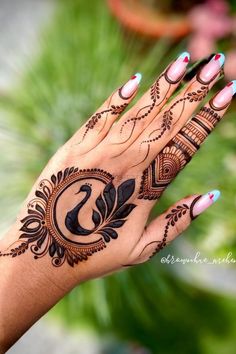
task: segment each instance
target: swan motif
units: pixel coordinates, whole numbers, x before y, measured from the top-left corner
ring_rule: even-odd
[[[82,226],[79,221],[79,215],[81,210],[89,199],[92,193],[91,185],[87,184],[83,184],[75,194],[85,193],[84,198],[71,210],[66,214],[65,221],[65,226],[72,234],[80,236],[87,236],[93,233],[101,234],[106,242],[110,242],[110,238],[116,239],[118,235],[114,229],[122,226],[126,222],[125,218],[129,215],[136,205],[130,203],[126,203],[134,192],[135,188],[135,183],[134,179],[129,179],[124,182],[116,189],[112,182],[108,183],[101,194],[97,198],[95,202],[97,210],[93,209],[92,214],[92,220],[94,225],[91,229],[87,229]]]

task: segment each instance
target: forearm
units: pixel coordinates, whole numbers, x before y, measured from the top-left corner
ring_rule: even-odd
[[[0,290],[0,353],[4,352],[13,344],[18,340],[23,333],[52,307],[68,292],[78,283],[78,276],[72,267],[63,267],[57,268],[53,267],[48,257],[44,257],[36,260],[31,252],[25,252],[23,255],[14,257],[8,256],[0,256],[0,281],[1,285]],[[0,249],[2,253],[7,252],[11,252],[12,246],[17,247],[17,243],[20,235],[18,221],[16,223],[0,243]]]

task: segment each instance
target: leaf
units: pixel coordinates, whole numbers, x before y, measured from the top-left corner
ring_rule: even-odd
[[[55,254],[56,250],[56,246],[54,242],[50,245],[49,250],[49,254],[52,258]]]
[[[101,231],[97,233],[101,234],[106,242],[110,242],[110,237],[104,232],[103,231],[102,229]]]
[[[47,202],[48,198],[40,191],[37,190],[35,193],[36,196],[43,199]]]
[[[127,180],[120,185],[117,190],[117,204],[116,209],[120,208],[132,195],[134,193],[135,187],[135,181],[134,179],[131,179]]]
[[[107,224],[106,227],[117,228],[121,227],[126,221],[127,220],[117,220],[113,221]]]
[[[38,219],[34,218],[32,218],[30,219],[24,223],[24,224],[20,229],[20,231],[23,231],[29,233],[34,233],[40,230],[41,226],[41,224]],[[30,227],[31,224],[35,224],[36,222],[37,226],[33,227]]]
[[[64,172],[63,179],[65,179],[68,175],[69,172],[69,168],[66,168]]]
[[[136,206],[135,204],[126,204],[122,206],[114,213],[114,214],[112,218],[112,220],[119,219],[123,219],[127,217]]]
[[[37,203],[36,205],[36,209],[44,216],[45,216],[45,212],[41,206]]]
[[[45,239],[47,235],[46,234],[40,238],[37,242],[37,245],[40,249],[42,245],[45,240]]]
[[[96,200],[96,205],[102,217],[102,219],[103,221],[105,217],[106,207],[105,203],[101,195],[101,193]]]
[[[56,182],[56,176],[54,174],[51,176],[51,180],[55,186]]]
[[[63,258],[65,251],[63,247],[59,246],[57,248],[57,253],[59,257],[59,258]]]
[[[117,232],[114,230],[110,228],[105,228],[101,231],[106,234],[110,237],[114,239],[116,239],[118,236]]]
[[[61,182],[62,176],[62,171],[59,171],[57,175],[57,183],[59,184]]]
[[[95,210],[93,210],[92,219],[94,223],[95,227],[98,227],[100,223],[101,219],[100,214]]]
[[[104,189],[103,193],[106,204],[106,217],[108,217],[113,209],[115,201],[116,195],[116,191],[112,182],[109,182]]]

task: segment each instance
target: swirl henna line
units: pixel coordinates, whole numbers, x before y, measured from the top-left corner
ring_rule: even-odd
[[[140,185],[138,199],[146,199],[151,200],[158,199],[164,190],[169,184],[191,159],[194,154],[199,148],[201,144],[218,123],[221,119],[221,116],[209,107],[203,107],[180,131],[166,146],[143,172]]]
[[[149,258],[150,259],[151,258],[159,252],[167,245],[167,241],[169,230],[170,228],[175,226],[178,221],[185,215],[190,208],[187,204],[181,204],[183,205],[179,205],[172,209],[170,213],[166,215],[165,219],[167,219],[167,222],[164,229],[164,232],[162,240],[161,240],[156,248]]]
[[[112,115],[119,115],[125,110],[128,105],[128,103],[124,103],[119,105],[115,105],[111,104],[112,102],[113,97],[115,93],[115,91],[111,96],[109,100],[108,106],[105,110],[97,112],[89,118],[85,125],[85,130],[82,137],[80,142],[76,143],[79,144],[81,144],[85,138],[89,131],[89,130],[93,129],[98,122],[103,116],[105,114],[106,114],[105,121],[102,128],[99,131],[100,134],[101,132],[104,127],[106,123],[109,112]]]
[[[126,143],[131,137],[135,128],[136,124],[136,122],[147,117],[152,111],[152,110],[160,105],[166,98],[170,90],[171,86],[171,84],[174,84],[178,82],[182,79],[182,77],[176,81],[174,82],[170,81],[167,76],[168,67],[166,71],[161,75],[160,76],[152,86],[150,91],[151,99],[153,100],[152,104],[143,107],[137,112],[135,117],[128,118],[122,125],[120,129],[120,134],[122,134],[124,126],[130,122],[133,121],[133,126],[130,133],[129,137],[124,141],[116,143],[111,144],[114,145],[121,145]],[[157,104],[156,105],[156,101],[160,98],[160,85],[159,83],[162,77],[165,77],[166,81],[170,84],[169,85],[166,92],[161,101]],[[149,108],[149,110],[140,116],[139,115],[141,111],[146,108]],[[113,157],[116,157],[121,155],[131,146],[129,145],[126,149],[119,154]],[[155,115],[152,120],[155,119]]]
[[[28,205],[28,214],[21,220],[22,226],[19,230],[22,232],[18,240],[6,249],[11,248],[9,252],[0,252],[0,256],[9,256],[13,258],[22,254],[29,250],[33,253],[34,259],[38,259],[48,255],[51,257],[51,262],[53,266],[58,267],[65,263],[72,267],[80,262],[87,260],[89,256],[107,247],[107,243],[118,237],[118,229],[122,227],[126,222],[129,215],[137,205],[128,202],[135,190],[135,179],[129,179],[123,182],[116,188],[113,183],[114,177],[107,172],[100,169],[80,169],[72,167],[61,171],[40,183],[38,188],[35,192],[34,202]],[[92,190],[92,184],[87,182],[88,180],[100,182],[105,187],[97,198],[95,202],[96,207],[92,209],[92,220],[94,226],[90,229],[84,228],[80,223],[79,213],[81,209],[91,196]],[[78,190],[78,192],[74,193],[70,196],[77,200],[76,195],[82,192],[84,197],[70,210],[64,210],[57,204],[62,200],[64,195],[71,187],[73,191]],[[21,242],[16,248],[12,245]],[[59,209],[60,219],[57,215]],[[88,242],[83,242],[88,238]]]
[[[184,111],[185,103],[188,99],[189,102],[193,102],[200,101],[205,97],[209,91],[209,90],[208,86],[200,86],[202,87],[196,91],[198,92],[188,92],[189,88],[185,90],[184,96],[172,104],[170,108],[166,111],[163,114],[162,122],[160,130],[162,128],[161,132],[154,138],[145,140],[140,143],[140,149],[143,144],[148,144],[149,150],[150,152],[150,147],[151,143],[155,142],[161,138],[167,130],[170,130],[173,119],[173,113],[172,111],[175,106],[182,102],[183,102],[183,106],[181,110],[180,114],[178,118],[173,124],[173,127],[179,121]],[[156,129],[150,133],[149,136],[151,136],[154,132],[159,130],[160,129]],[[142,161],[135,165],[136,166],[142,163],[143,161],[142,159]]]
[[[143,253],[143,252],[149,245],[154,243],[158,243],[158,245],[152,254],[149,258],[150,259],[151,258],[164,248],[164,247],[170,243],[171,242],[167,242],[168,235],[170,227],[174,227],[181,217],[183,217],[189,209],[189,213],[191,220],[195,220],[197,216],[193,216],[193,209],[198,200],[202,197],[202,195],[198,195],[192,202],[190,206],[186,204],[179,205],[175,208],[173,208],[169,214],[164,218],[168,219],[168,220],[165,226],[164,233],[162,240],[154,241],[151,242],[145,246],[139,256]]]

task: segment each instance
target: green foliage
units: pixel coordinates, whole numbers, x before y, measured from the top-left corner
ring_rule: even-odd
[[[10,95],[1,97],[0,140],[1,159],[0,186],[1,203],[0,210],[0,222],[3,229],[14,217],[19,204],[50,157],[75,131],[102,102],[116,86],[121,85],[129,76],[138,71],[143,73],[144,81],[140,89],[140,95],[152,81],[154,76],[163,69],[170,59],[183,49],[164,39],[148,47],[143,39],[139,41],[122,30],[109,14],[103,1],[66,0],[58,2],[58,10],[53,21],[43,34],[39,45],[40,53],[29,62],[20,84]],[[86,323],[93,326],[102,333],[114,332],[124,339],[138,342],[152,349],[153,353],[189,353],[193,354],[224,353],[229,354],[234,353],[236,328],[234,318],[236,311],[234,302],[205,292],[175,279],[175,275],[160,266],[160,255],[155,260],[149,263],[116,275],[84,284],[70,294],[55,307],[53,314],[59,316],[69,324]],[[236,247],[235,238],[236,220],[234,216],[236,188],[234,181],[235,171],[233,166],[235,142],[234,134],[235,124],[232,113],[226,121],[209,139],[198,155],[168,190],[158,210],[160,210],[187,194],[218,188],[223,192],[222,200],[198,220],[185,234],[195,245],[197,249],[220,255]],[[217,232],[217,227],[222,231],[222,235]]]

